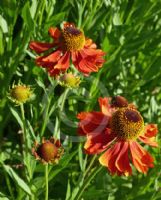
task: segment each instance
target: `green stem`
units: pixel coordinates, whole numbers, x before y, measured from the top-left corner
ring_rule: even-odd
[[[90,163],[84,174],[84,177],[86,177],[90,171],[97,157],[97,155],[94,155],[92,158]]]
[[[24,155],[24,156],[27,155],[28,149],[28,145],[26,131],[26,125],[25,118],[24,109],[24,105],[22,104],[20,104],[21,113],[23,124],[23,138],[25,146],[23,147]]]
[[[60,107],[60,111],[63,111],[65,103],[67,96],[68,93],[70,89],[68,88],[66,89],[65,90],[62,96],[62,101]]]
[[[46,164],[45,167],[45,183],[46,187],[45,194],[45,200],[48,200],[48,164]]]
[[[62,112],[64,109],[65,102],[69,91],[71,89],[67,88],[66,88],[60,99],[61,99],[60,107],[59,111]],[[59,117],[56,118],[55,127],[54,132],[54,136],[55,138],[59,138],[60,128],[61,121],[60,118],[60,114]]]
[[[88,176],[86,180],[85,179],[84,183],[80,189],[78,194],[75,198],[75,200],[80,200],[84,192],[84,191],[87,187],[91,181],[96,175],[100,170],[101,172],[102,166],[98,168],[97,167],[93,169],[93,170],[90,175],[91,176]]]
[[[46,128],[46,124],[47,126],[49,116],[48,115],[51,101],[51,100],[50,96],[49,98],[46,110],[45,111],[45,115],[43,123],[41,130],[40,135],[43,136]]]

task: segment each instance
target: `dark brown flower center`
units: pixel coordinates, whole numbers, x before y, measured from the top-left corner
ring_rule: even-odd
[[[144,127],[144,122],[142,117],[138,111],[131,108],[126,107],[124,108],[120,108],[113,114],[111,122],[111,126],[112,130],[118,137],[118,138],[126,140],[136,139],[138,136],[142,134]]]
[[[68,32],[69,34],[76,35],[80,35],[81,33],[81,31],[80,30],[73,27],[67,27],[65,28],[66,32]]]

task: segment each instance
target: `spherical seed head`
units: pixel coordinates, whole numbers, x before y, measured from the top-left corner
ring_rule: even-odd
[[[18,104],[23,103],[24,103],[29,100],[32,94],[31,88],[25,85],[16,85],[11,88],[13,89],[10,89],[10,91],[9,98],[13,101]]]
[[[123,107],[127,107],[128,106],[128,102],[127,99],[121,96],[116,96],[112,98],[112,106],[115,107],[119,107],[119,108]]]
[[[68,51],[76,51],[80,50],[84,47],[85,41],[85,37],[83,32],[75,27],[74,25],[68,25],[70,26],[66,26],[62,32],[63,39],[64,45],[65,50]]]
[[[140,113],[136,110],[131,108],[125,107],[123,108],[119,108],[113,115],[111,120],[111,124],[112,132],[114,132],[117,136],[119,139],[126,140],[134,140],[140,135],[141,135],[144,129],[144,122],[142,117]]]
[[[80,78],[75,76],[71,73],[67,73],[65,74],[59,79],[60,81],[60,85],[73,88],[76,87],[78,87],[80,83]]]
[[[53,143],[49,141],[47,141],[43,143],[38,147],[37,152],[37,153],[39,157],[47,162],[51,162],[56,157],[58,152],[58,148]]]
[[[42,140],[42,142],[40,145],[36,140],[34,146],[32,149],[32,153],[35,157],[36,159],[41,161],[44,164],[48,163],[57,164],[59,161],[64,152],[64,150],[59,140],[57,140],[52,137],[48,140],[47,141],[44,137]]]

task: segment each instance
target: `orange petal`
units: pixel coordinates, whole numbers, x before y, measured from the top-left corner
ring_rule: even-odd
[[[157,125],[153,124],[149,124],[145,126],[145,131],[144,135],[147,137],[153,137],[157,135],[158,131]]]
[[[143,173],[146,173],[148,169],[149,168],[153,167],[153,164],[154,160],[150,154],[142,147],[136,142],[130,142],[130,144],[129,144],[132,157],[132,159],[133,163],[137,170]]]
[[[112,111],[111,113],[112,110],[111,107],[109,103],[110,98],[105,98],[107,97],[101,98],[101,96],[98,100],[101,111],[104,115],[111,116],[112,115]]]
[[[128,150],[129,146],[128,142],[121,142],[122,144],[122,146],[119,153],[117,158],[115,162],[115,164],[118,170],[122,172],[122,173],[126,175],[130,175],[132,174],[132,170],[129,162],[128,154]]]
[[[155,137],[147,138],[149,137],[144,136],[140,136],[139,139],[140,141],[150,146],[154,147],[158,147],[158,143],[154,141],[155,139]]]

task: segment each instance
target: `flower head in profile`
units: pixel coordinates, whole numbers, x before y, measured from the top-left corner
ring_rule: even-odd
[[[16,85],[13,84],[11,89],[10,90],[8,94],[8,97],[10,100],[18,105],[24,103],[25,103],[30,100],[33,95],[33,91],[30,86],[27,86],[23,84],[19,83],[20,84]]]
[[[91,112],[82,112],[78,114],[77,118],[80,120],[78,130],[80,135],[84,135],[87,136],[87,140],[84,146],[85,152],[88,154],[98,154],[103,152],[99,159],[100,164],[107,167],[111,174],[124,175],[128,176],[132,174],[131,161],[135,167],[139,172],[146,173],[148,169],[153,167],[154,160],[150,153],[142,147],[139,143],[139,141],[153,147],[157,147],[157,142],[155,141],[155,137],[158,131],[157,126],[153,124],[144,125],[144,120],[140,113],[133,104],[129,104],[127,100],[123,97],[117,96],[110,102],[110,98],[99,98],[100,112],[93,111]]]
[[[50,138],[50,140],[45,140],[44,137],[41,144],[38,144],[36,141],[34,147],[32,149],[32,153],[35,157],[36,159],[41,161],[41,162],[45,164],[48,163],[58,163],[58,162],[62,155],[64,151],[64,149],[63,149],[59,140],[55,140],[54,138]]]
[[[83,31],[82,30],[77,28],[73,23],[64,23],[63,29],[61,30],[52,27],[49,29],[49,33],[53,40],[53,42],[51,43],[45,43],[33,41],[29,43],[31,44],[28,46],[38,54],[42,54],[43,52],[43,55],[37,57],[36,60],[36,64],[45,68],[46,68],[50,75],[50,76],[54,76],[64,72],[69,68],[70,64],[70,59],[74,65],[77,69],[77,70],[81,72],[85,75],[89,75],[92,72],[97,72],[102,66],[104,62],[103,56],[106,54],[100,49],[97,49],[97,47],[95,43],[90,39],[86,38]]]

